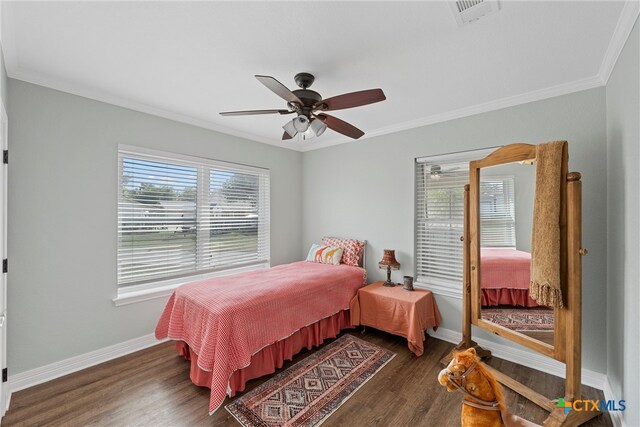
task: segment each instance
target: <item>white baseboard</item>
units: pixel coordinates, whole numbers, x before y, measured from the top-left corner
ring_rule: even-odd
[[[515,363],[551,374],[565,379],[565,364],[540,354],[531,352],[527,350],[513,347],[474,337],[473,339],[481,346],[491,351],[492,355]],[[600,390],[604,390],[607,380],[607,375],[582,368],[582,383]],[[438,328],[437,332],[429,332],[430,335],[436,338],[456,344],[460,342],[462,338],[461,332],[454,331],[442,328]]]
[[[1,424],[1,419],[6,413],[9,408],[12,393],[7,384],[7,390],[5,390],[5,401],[3,406],[2,409],[0,417],[0,422]]]
[[[8,376],[8,392],[10,393],[25,389],[86,368],[123,356],[158,344],[167,340],[157,340],[154,334],[147,335],[103,348],[27,371]]]
[[[611,400],[616,402],[620,400],[620,397],[616,395],[613,391],[610,383],[607,377],[603,391],[605,400]],[[624,425],[623,416],[621,411],[609,411],[610,418],[614,427],[620,427]]]

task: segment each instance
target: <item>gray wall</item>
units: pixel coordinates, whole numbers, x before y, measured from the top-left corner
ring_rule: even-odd
[[[2,46],[0,43],[0,98],[6,110],[8,111],[7,92],[7,75],[4,60],[4,55],[2,50]]]
[[[152,333],[166,299],[160,299],[118,307],[111,302],[116,293],[117,147],[120,143],[264,167],[271,169],[271,252],[273,265],[299,260],[301,256],[301,153],[238,138],[156,117],[15,80],[9,78],[9,102],[11,106],[9,137],[11,151],[8,242],[11,261],[9,278],[8,368],[14,374],[50,363]]]
[[[638,407],[640,400],[640,372],[638,368],[638,359],[640,352],[640,335],[638,331],[640,324],[639,308],[640,296],[638,281],[640,276],[639,263],[640,245],[639,212],[640,157],[639,153],[640,139],[640,85],[639,30],[637,21],[606,86],[607,143],[607,204],[608,208],[607,241],[608,250],[607,263],[608,278],[607,297],[607,342],[608,355],[607,372],[612,389],[616,397],[627,400],[628,410],[622,413],[627,425],[640,425],[640,413]]]
[[[414,158],[525,141],[534,144],[563,138],[570,141],[570,169],[583,172],[584,194],[583,242],[590,252],[584,263],[583,367],[603,374],[606,370],[605,326],[606,316],[603,306],[606,296],[606,213],[604,196],[606,192],[606,155],[605,88],[599,88],[470,117],[304,153],[303,168],[303,251],[326,234],[345,235],[369,240],[367,262],[370,280],[382,279],[384,272],[376,268],[384,248],[394,248],[402,270],[393,274],[398,282],[403,274],[414,275]],[[443,317],[443,328],[461,331],[461,300],[435,295]],[[476,331],[480,336],[510,344],[498,337]],[[326,176],[331,176],[332,185],[327,185]]]

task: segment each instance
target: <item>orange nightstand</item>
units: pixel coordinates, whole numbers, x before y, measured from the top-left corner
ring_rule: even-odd
[[[441,321],[439,310],[431,291],[418,289],[411,291],[404,290],[401,286],[391,287],[383,287],[384,282],[380,281],[359,289],[358,293],[350,303],[351,321],[351,326],[365,325],[407,338],[409,349],[418,356],[422,355],[424,351],[425,330],[430,327],[436,329]]]

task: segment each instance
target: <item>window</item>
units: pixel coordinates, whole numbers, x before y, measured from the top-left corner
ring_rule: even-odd
[[[119,150],[119,178],[117,279],[119,288],[139,288],[143,285],[166,284],[169,279],[187,280],[191,276],[269,263],[269,170],[204,159],[121,146]]]
[[[437,293],[455,297],[461,297],[463,249],[460,238],[463,234],[464,206],[464,186],[469,182],[469,161],[482,158],[495,149],[485,149],[416,159],[415,170],[415,233],[416,285],[428,288]],[[489,194],[498,194],[498,185],[487,187],[497,190]],[[496,201],[492,208],[499,209],[501,205]],[[498,220],[499,214],[495,212],[494,217]],[[498,200],[503,202],[504,197]]]

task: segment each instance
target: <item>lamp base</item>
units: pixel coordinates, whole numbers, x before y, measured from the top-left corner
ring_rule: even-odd
[[[387,279],[384,283],[383,286],[390,287],[395,287],[396,285],[395,283],[391,282],[391,267],[389,266],[387,266]]]

